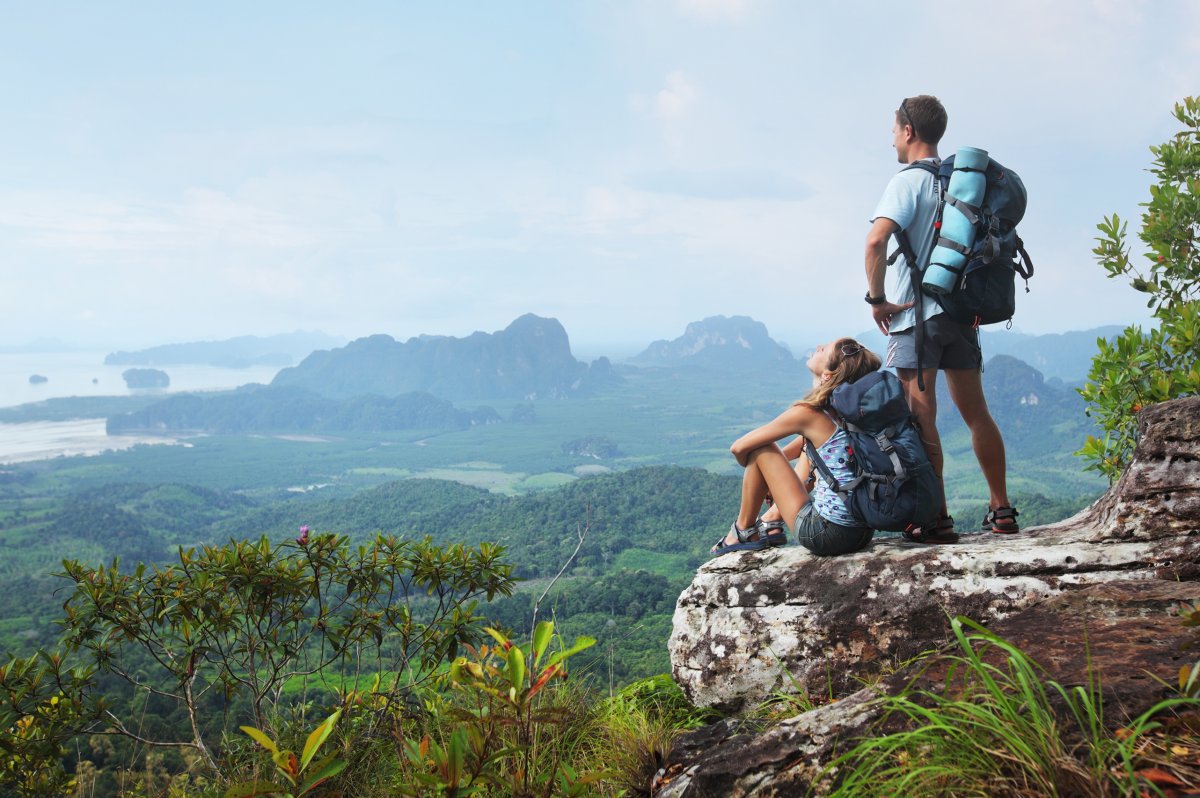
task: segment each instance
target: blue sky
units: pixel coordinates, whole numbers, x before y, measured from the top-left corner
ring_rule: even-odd
[[[943,155],[962,145],[982,146],[1025,178],[1031,205],[1021,229],[1038,271],[1013,323],[1023,332],[1057,332],[1146,319],[1138,294],[1106,277],[1091,255],[1096,221],[1115,211],[1135,222],[1149,185],[1149,148],[1177,130],[1171,105],[1200,87],[1200,4],[1178,0],[1082,0],[926,3],[907,13],[888,3],[812,4],[779,0],[655,0],[594,2],[164,3],[141,2],[23,3],[0,0],[0,152],[0,340],[15,345],[46,335],[101,349],[311,329],[344,336],[490,333],[526,311],[560,319],[581,355],[628,353],[706,316],[744,314],[762,320],[775,338],[797,346],[870,327],[862,262],[867,220],[896,163],[890,135],[893,109],[906,94],[936,93],[950,110]]]

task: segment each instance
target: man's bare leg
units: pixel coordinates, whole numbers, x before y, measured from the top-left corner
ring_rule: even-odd
[[[988,487],[990,509],[1009,506],[1006,481],[1006,454],[1003,438],[988,408],[982,386],[981,373],[975,369],[945,369],[947,383],[951,397],[970,431],[973,449]]]

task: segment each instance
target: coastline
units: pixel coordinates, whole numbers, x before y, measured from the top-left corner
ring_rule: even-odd
[[[66,457],[98,455],[105,452],[124,450],[140,444],[163,445],[190,445],[178,438],[166,436],[132,435],[108,435],[105,430],[106,419],[76,419],[68,421],[41,421],[17,423],[0,423],[0,466]]]

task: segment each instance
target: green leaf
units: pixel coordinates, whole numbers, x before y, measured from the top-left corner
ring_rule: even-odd
[[[552,665],[562,661],[573,655],[594,645],[596,641],[593,637],[582,636],[577,638],[573,646],[566,650],[558,652],[551,656],[546,665]]]
[[[273,753],[278,753],[278,749],[276,743],[272,740],[264,733],[256,728],[248,726],[240,726],[239,728],[245,733],[265,748]]]
[[[305,769],[316,752],[329,736],[340,715],[341,709],[337,710],[311,732],[306,741],[301,758],[301,771]]]
[[[257,780],[255,781],[245,782],[231,786],[224,794],[224,798],[254,798],[254,796],[277,794],[283,792],[283,789],[271,782]]]
[[[466,740],[462,729],[460,728],[451,735],[448,746],[447,755],[447,774],[450,787],[457,787],[461,779],[464,768]]]
[[[536,628],[533,637],[533,642],[534,662],[535,666],[539,663],[553,635],[554,626],[552,622],[546,621],[541,621]]]
[[[508,638],[498,631],[489,627],[485,627],[483,631],[493,638],[498,644],[502,646],[508,643]]]
[[[326,780],[336,775],[346,768],[349,763],[339,760],[330,763],[323,768],[317,771],[298,791],[298,795],[303,795],[311,790]]]
[[[513,646],[508,652],[506,675],[511,686],[516,689],[521,689],[524,683],[526,670],[525,659],[524,655],[519,647]]]

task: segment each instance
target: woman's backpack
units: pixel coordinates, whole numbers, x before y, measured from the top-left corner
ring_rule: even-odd
[[[939,515],[943,505],[942,487],[925,450],[918,427],[905,399],[899,379],[888,371],[875,371],[854,382],[840,385],[832,392],[831,404],[850,440],[855,477],[847,483],[839,484],[811,443],[805,444],[808,457],[828,486],[841,497],[851,514],[865,526],[877,530],[899,531],[931,524]]]

